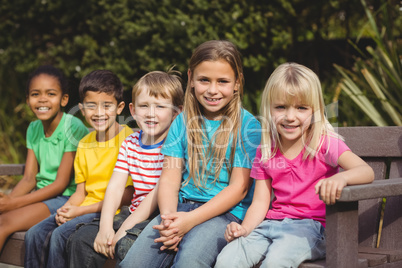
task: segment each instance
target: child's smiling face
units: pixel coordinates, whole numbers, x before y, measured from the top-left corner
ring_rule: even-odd
[[[116,120],[117,115],[120,115],[124,107],[124,102],[118,103],[116,99],[113,94],[108,94],[104,92],[87,91],[84,98],[83,103],[79,104],[80,109],[86,120],[97,132],[97,137],[103,136],[100,141],[104,139],[108,140],[109,138],[114,136],[118,131],[118,124]]]
[[[234,93],[238,86],[234,71],[229,63],[224,60],[217,60],[215,61],[202,61],[194,70],[192,74],[189,70],[190,84],[194,89],[195,96],[203,108],[203,113],[205,117],[211,120],[221,120],[222,111],[231,100],[232,100]]]
[[[161,142],[166,136],[169,128],[172,122],[178,113],[173,105],[171,97],[167,99],[159,97],[150,96],[147,89],[142,89],[140,93],[136,98],[135,104],[130,103],[130,112],[140,128],[143,132],[142,138],[142,142],[147,145],[155,144]]]
[[[61,107],[66,107],[69,98],[67,94],[63,94],[60,84],[58,79],[52,76],[45,74],[40,74],[32,79],[29,86],[29,90],[27,98],[27,103],[38,119],[44,122],[52,123],[56,119],[61,119],[62,115]]]
[[[275,125],[277,131],[280,136],[281,143],[286,144],[292,144],[297,143],[302,141],[302,137],[306,134],[310,126],[313,112],[312,107],[299,101],[295,101],[290,103],[283,99],[277,99],[271,103],[270,108],[271,115]]]

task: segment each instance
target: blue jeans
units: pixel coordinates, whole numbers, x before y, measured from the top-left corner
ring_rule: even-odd
[[[25,257],[24,266],[25,268],[50,267],[66,267],[67,263],[65,251],[66,242],[69,237],[76,229],[76,225],[85,222],[89,222],[95,217],[99,217],[100,213],[91,213],[77,217],[59,226],[57,224],[55,220],[56,213],[50,216],[46,219],[32,227],[26,232],[25,239]]]
[[[284,218],[284,220],[265,220],[259,225],[246,237],[239,237],[228,244],[219,254],[215,268],[230,267],[252,267],[262,261],[261,267],[297,267],[306,260],[313,260],[320,259],[325,257],[325,230],[320,222],[309,219],[305,219],[301,220]]]
[[[107,259],[105,256],[96,252],[93,247],[95,239],[99,230],[99,219],[94,219],[93,221],[82,225],[68,240],[67,244],[68,264],[70,268],[79,268],[102,267]],[[141,232],[149,222],[149,220],[145,220],[126,231],[126,235],[117,242],[115,248],[115,258],[119,263],[123,258]],[[121,209],[119,214],[115,215],[113,222],[113,229],[117,231],[130,214],[130,209],[126,206]]]
[[[227,224],[233,221],[239,222],[240,220],[230,213],[225,213],[196,226],[189,231],[182,239],[179,245],[179,249],[177,253],[169,250],[161,251],[158,249],[163,245],[160,243],[154,243],[154,239],[159,238],[159,232],[151,227],[157,225],[161,222],[160,215],[153,219],[147,226],[130,249],[126,256],[120,264],[120,267],[151,267],[155,268],[164,267],[189,267],[213,267],[216,257],[226,244],[224,234]],[[199,207],[203,204],[190,202],[188,203],[182,203],[178,204],[177,211],[189,212]]]

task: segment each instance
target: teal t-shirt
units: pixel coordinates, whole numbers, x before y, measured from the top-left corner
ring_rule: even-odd
[[[33,150],[39,165],[39,170],[36,176],[36,188],[39,189],[44,187],[54,182],[56,178],[57,172],[64,153],[76,151],[80,139],[90,132],[81,120],[69,114],[63,113],[62,119],[53,134],[49,137],[45,137],[43,126],[41,121],[37,120],[31,123],[30,124],[27,131],[27,148]],[[66,196],[71,196],[75,191],[76,186],[73,177],[73,171],[70,180],[70,184],[62,194]]]
[[[261,125],[255,117],[243,108],[242,112],[241,137],[243,143],[239,140],[236,149],[234,160],[233,167],[239,167],[251,169],[253,161],[255,157],[257,148],[261,140]],[[179,114],[175,119],[170,128],[165,142],[162,148],[161,153],[165,155],[185,159],[185,169],[183,172],[182,181],[184,181],[189,177],[188,156],[187,128],[183,114]],[[179,194],[179,201],[183,198],[200,202],[207,202],[228,185],[229,181],[229,174],[225,167],[222,167],[219,176],[219,182],[212,183],[216,177],[214,172],[206,172],[205,176],[208,176],[206,187],[198,189],[194,184],[192,179],[188,184],[181,187]],[[254,183],[245,198],[238,204],[229,211],[239,219],[243,219],[247,210],[251,203],[254,190]],[[205,119],[205,131],[210,141],[222,122]],[[231,150],[229,145],[226,154],[226,158],[229,162]],[[211,171],[211,160],[207,165],[207,169]]]

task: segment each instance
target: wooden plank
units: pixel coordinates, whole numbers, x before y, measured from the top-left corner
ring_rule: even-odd
[[[1,164],[0,167],[0,175],[11,175],[9,176],[18,175],[22,175],[24,174],[25,164]]]
[[[378,266],[379,265],[388,263],[387,262],[387,255],[377,254],[359,253],[358,255],[360,259],[367,259],[368,263],[368,267]]]
[[[394,262],[401,261],[402,259],[402,250],[394,250],[379,248],[373,248],[363,247],[359,247],[359,253],[376,254],[386,255],[387,257],[387,262]]]
[[[342,191],[341,198],[337,201],[342,202],[346,202],[362,200],[376,198],[384,197],[401,195],[402,191],[402,180],[397,178],[382,180],[376,180],[371,183],[372,184],[354,185],[345,187]]]
[[[346,144],[350,147],[353,152],[362,157],[402,157],[402,144],[401,139],[402,127],[393,126],[391,127],[358,127],[336,128],[339,134],[345,137]]]
[[[25,249],[24,241],[19,239],[9,238],[5,245],[4,246],[0,256],[0,262],[17,266],[23,267],[24,263],[24,259]]]
[[[326,250],[326,267],[330,268],[347,267],[358,267],[358,202],[351,202],[345,203],[339,202],[334,205],[326,205],[326,243],[327,241]]]

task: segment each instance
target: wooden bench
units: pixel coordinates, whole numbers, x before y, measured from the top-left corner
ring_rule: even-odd
[[[309,263],[305,263],[300,266],[304,268],[329,267],[339,268],[344,267],[402,267],[402,127],[349,127],[338,129],[340,134],[345,137],[345,141],[352,151],[361,157],[375,170],[375,181],[371,184],[352,186],[345,187],[339,200],[335,205],[327,206],[326,219],[327,254],[325,260]]]
[[[402,267],[402,127],[347,127],[338,129],[339,133],[344,136],[347,144],[355,153],[363,158],[374,169],[376,178],[372,184],[345,187],[339,202],[332,206],[327,206],[327,225],[326,229],[327,243],[327,260],[303,263],[300,267],[305,268],[330,267],[338,268],[347,267]],[[23,266],[24,250],[23,233],[19,232],[12,235],[6,244],[0,256],[0,262],[19,266]],[[0,175],[18,175],[23,174],[23,165],[0,165]]]

